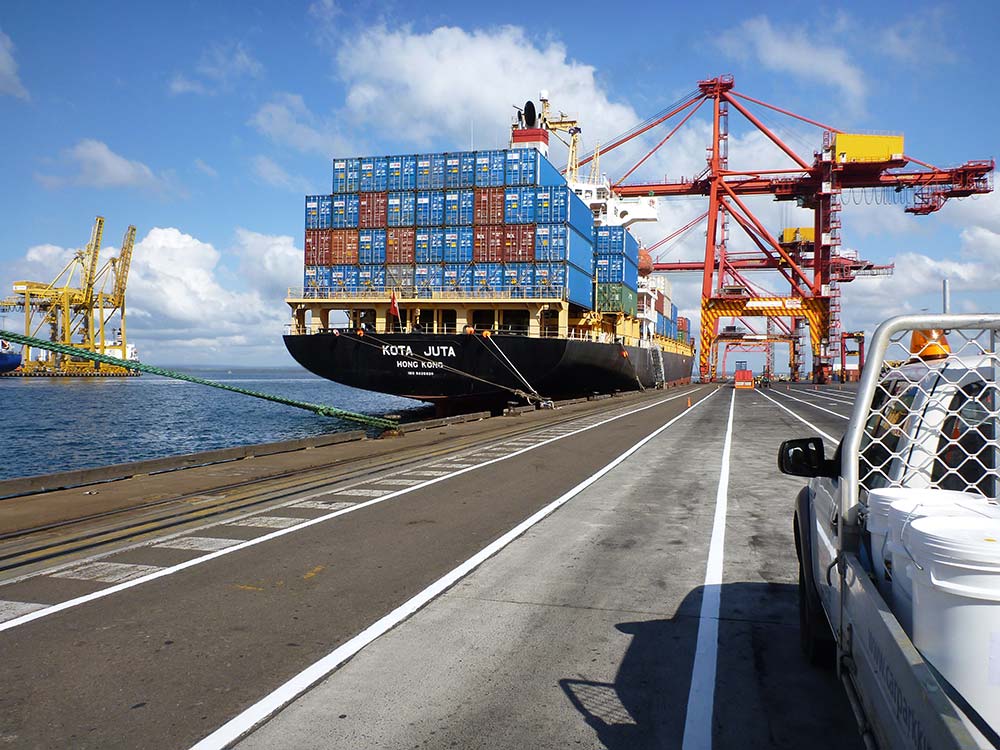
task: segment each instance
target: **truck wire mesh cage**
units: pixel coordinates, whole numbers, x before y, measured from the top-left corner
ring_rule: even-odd
[[[1000,498],[1000,336],[1000,315],[927,315],[896,318],[886,322],[877,330],[869,364],[879,372],[866,372],[859,389],[858,403],[867,405],[867,410],[856,409],[846,440],[847,463],[855,446],[858,497],[845,497],[845,512],[859,501],[866,502],[869,490],[885,487],[935,488],[977,493],[992,499]]]

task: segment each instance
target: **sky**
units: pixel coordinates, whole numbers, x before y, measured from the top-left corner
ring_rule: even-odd
[[[290,315],[283,298],[301,280],[304,194],[329,191],[333,156],[506,147],[513,106],[548,90],[553,106],[581,119],[585,151],[662,110],[709,78],[731,72],[738,91],[849,132],[905,134],[906,154],[941,167],[998,156],[997,64],[988,33],[1000,20],[996,3],[713,3],[709,13],[699,4],[664,2],[618,9],[605,3],[309,2],[34,3],[11,0],[0,5],[0,133],[2,137],[0,296],[18,279],[50,281],[88,240],[95,215],[106,217],[104,259],[114,254],[129,223],[138,229],[128,293],[128,338],[152,364],[291,366],[280,337]],[[950,202],[931,217],[908,216],[899,205],[876,205],[873,193],[844,195],[842,243],[872,261],[895,264],[895,275],[844,285],[843,328],[869,331],[891,314],[941,309],[941,278],[951,279],[953,311],[1000,311],[1000,199],[995,195]],[[634,174],[635,181],[692,176],[702,170],[711,124],[696,116]],[[730,116],[730,164],[755,169],[788,167],[788,160],[735,113]],[[822,130],[760,108],[752,111],[809,162],[822,142]],[[703,199],[660,200],[660,222],[635,228],[651,244],[706,210]],[[602,170],[615,180],[668,132],[662,129],[602,157]],[[757,197],[749,205],[771,231],[812,222],[794,206]],[[673,276],[674,302],[696,322],[701,278],[687,274]],[[666,248],[665,261],[703,258],[704,228],[697,228]],[[733,227],[730,249],[745,249],[750,242]],[[784,294],[766,275],[755,281]],[[20,315],[8,314],[5,325],[17,329]]]

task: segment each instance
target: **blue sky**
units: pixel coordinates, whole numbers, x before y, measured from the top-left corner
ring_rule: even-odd
[[[129,222],[139,227],[130,296],[130,337],[150,363],[291,364],[279,340],[286,319],[285,289],[300,282],[303,194],[329,189],[331,156],[380,153],[504,146],[512,106],[548,88],[555,106],[580,117],[586,146],[606,139],[673,102],[701,79],[732,72],[740,91],[849,131],[905,133],[907,154],[942,166],[997,156],[996,60],[990,41],[1000,17],[996,4],[841,3],[834,7],[789,3],[650,4],[647,9],[600,4],[478,3],[213,3],[12,3],[0,5],[0,131],[3,135],[4,241],[0,247],[0,288],[5,294],[15,278],[47,280],[57,274],[71,250],[86,243],[95,214],[107,217],[105,243],[116,249]],[[860,195],[856,206],[845,196],[844,244],[868,258],[898,264],[891,279],[859,280],[845,287],[845,327],[869,329],[887,314],[940,306],[940,276],[951,277],[956,309],[1000,309],[1000,203],[994,196],[952,203],[933,217],[909,217],[897,206],[868,206]],[[636,177],[690,176],[703,166],[706,124],[692,121]],[[733,115],[731,163],[758,168],[785,165],[780,154],[750,133]],[[638,232],[651,243],[705,209],[698,201],[661,202],[661,223]],[[808,159],[821,142],[821,131],[766,113],[763,118]],[[771,228],[800,223],[796,210],[764,199],[752,204]],[[675,303],[696,318],[699,280],[675,277]],[[602,166],[615,178],[643,152],[639,144],[607,155]],[[693,232],[668,255],[682,260],[702,255],[699,232]]]

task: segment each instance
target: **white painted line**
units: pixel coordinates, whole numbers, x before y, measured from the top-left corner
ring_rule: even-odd
[[[836,397],[832,397],[820,392],[799,391],[800,395],[808,395],[842,405],[852,405],[854,400],[855,399],[847,399]]]
[[[700,610],[696,646],[687,706],[682,746],[682,750],[710,750],[712,743],[712,733],[717,664],[720,601],[723,567],[733,422],[735,403],[735,388],[731,398],[725,437],[713,525]]]
[[[443,476],[449,473],[448,471],[440,470],[413,470],[406,473],[415,476],[423,476],[436,477]]]
[[[645,437],[593,474],[518,525],[406,602],[294,677],[193,746],[192,750],[214,750],[228,747],[255,727],[268,719],[365,647],[418,610],[474,570],[484,562],[574,497],[592,485],[688,413],[713,395],[705,397]]]
[[[56,578],[97,581],[112,584],[118,584],[140,579],[165,569],[157,566],[106,562],[93,562],[83,564],[54,574],[50,577]]]
[[[384,478],[382,479],[372,480],[372,484],[378,484],[394,486],[412,486],[420,483],[425,480],[417,479],[389,478]]]
[[[162,568],[144,577],[125,582],[82,596],[51,605],[43,610],[29,613],[0,624],[0,632],[106,597],[144,583],[168,576],[226,555],[246,549],[316,525],[348,513],[355,512],[472,471],[515,457],[557,441],[563,437],[555,437],[519,451],[430,479],[419,485],[402,489],[307,520],[296,526],[271,532],[228,548],[212,552],[167,568]],[[633,410],[611,416],[600,422],[580,428],[575,434],[581,433],[618,419],[656,407],[668,402],[700,392],[704,389],[695,389],[653,402]],[[702,399],[694,403],[693,409],[701,403]]]
[[[304,519],[296,517],[284,517],[264,515],[258,515],[245,518],[227,523],[228,526],[253,527],[283,529],[289,528],[301,524]]]
[[[0,623],[47,607],[48,605],[36,603],[0,600]]]
[[[476,464],[465,463],[451,462],[442,462],[435,465],[450,469],[464,469],[476,466]]]
[[[328,511],[337,508],[348,507],[356,503],[350,502],[327,502],[321,501],[310,500],[306,501],[294,503],[289,506],[282,506],[287,507],[306,509],[324,510]]]
[[[244,540],[213,537],[191,536],[173,539],[153,545],[154,548],[178,549],[183,550],[215,551],[239,544]]]
[[[388,490],[370,489],[360,488],[355,488],[351,489],[346,489],[331,493],[334,496],[339,496],[343,495],[365,497],[382,497],[392,492]]]
[[[809,401],[792,396],[786,393],[783,397],[805,404],[825,412],[834,416],[848,421],[851,418]]]
[[[836,446],[839,441],[803,418],[777,401],[761,393],[763,396],[796,419],[809,427],[831,443]]]

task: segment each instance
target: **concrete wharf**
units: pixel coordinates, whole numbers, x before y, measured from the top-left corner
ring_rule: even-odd
[[[354,439],[292,450],[258,448],[208,464],[187,458],[148,471],[105,470],[100,484],[49,482],[73,486],[0,499],[0,742],[16,747],[467,748],[854,748],[862,746],[848,703],[834,675],[808,666],[798,652],[797,577],[791,507],[800,482],[777,473],[774,460],[781,439],[821,434],[831,450],[846,427],[854,393],[846,386],[779,385],[755,392],[699,384],[477,421],[443,423],[387,440]]]

